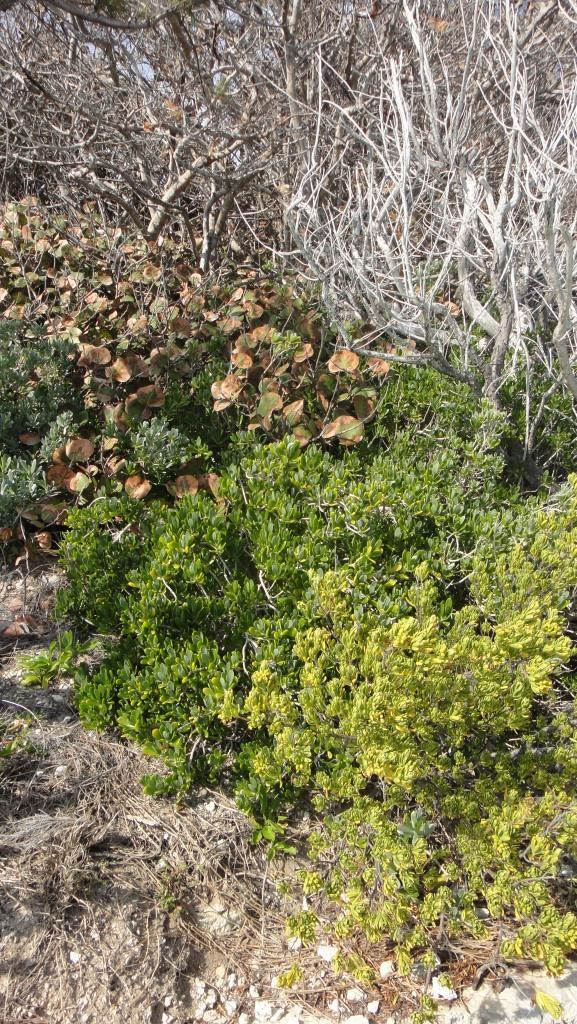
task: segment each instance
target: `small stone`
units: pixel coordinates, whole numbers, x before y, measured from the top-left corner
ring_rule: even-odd
[[[359,1002],[364,1001],[365,997],[365,993],[359,988],[354,988],[347,990],[346,997],[348,1002]]]
[[[302,945],[302,941],[298,936],[294,936],[289,938],[287,944],[289,950],[294,951],[299,950]]]
[[[229,991],[235,989],[238,983],[238,979],[236,973],[231,973],[226,979],[226,987]]]
[[[60,765],[55,769],[54,774],[56,778],[63,778],[67,774],[68,768],[66,765]]]
[[[227,970],[226,965],[222,964],[215,969],[213,976],[215,984],[220,985],[224,983],[227,976]]]
[[[337,955],[339,951],[337,946],[329,945],[324,945],[320,944],[317,949],[317,953],[318,957],[326,962],[330,963]]]
[[[173,1001],[173,997],[169,994],[164,999],[164,1007],[168,1009],[171,1005]]]
[[[238,1020],[238,1024],[250,1024],[250,1018],[248,1014],[244,1012],[239,1015]]]
[[[356,1014],[349,1017],[345,1019],[344,1024],[370,1024],[369,1020],[365,1015],[361,1014]]]
[[[230,999],[225,1001],[223,1005],[225,1011],[229,1016],[235,1013],[238,1007],[238,1002],[234,999]]]
[[[381,1002],[377,999],[370,1002],[368,1002],[366,1008],[368,1013],[373,1014],[373,1015],[378,1013],[380,1003]]]
[[[260,998],[260,993],[259,989],[255,986],[254,985],[250,985],[249,990],[249,994],[250,998],[257,1000]]]
[[[278,1022],[285,1020],[285,1010],[281,1007],[273,1012],[270,1018],[271,1024],[278,1024]]]
[[[273,1007],[269,1000],[259,1000],[255,1003],[254,1010],[254,1014],[256,1022],[266,1022],[271,1021],[273,1014]]]
[[[70,962],[74,964],[76,964],[80,962],[81,958],[81,954],[75,951],[71,951],[69,955]]]
[[[432,980],[432,995],[434,999],[449,1001],[453,1001],[458,999],[458,994],[451,988],[442,984],[436,976]]]
[[[341,1010],[340,1002],[338,998],[335,998],[328,1003],[328,1008],[331,1013],[335,1014],[339,1014]]]
[[[194,984],[195,989],[197,994],[201,995],[205,993],[207,988],[206,983],[201,979],[195,979]]]
[[[163,1012],[162,1015],[162,1024],[173,1024],[174,1020],[174,1019],[171,1014],[167,1013],[168,1012]]]
[[[381,963],[379,969],[379,974],[381,979],[385,980],[391,976],[394,972],[394,963],[392,960],[388,960]]]
[[[216,810],[216,803],[214,800],[210,800],[204,805],[207,812],[212,813]]]
[[[207,1008],[212,1009],[217,1005],[218,1000],[218,996],[217,992],[213,989],[209,989],[206,995],[206,1004]]]

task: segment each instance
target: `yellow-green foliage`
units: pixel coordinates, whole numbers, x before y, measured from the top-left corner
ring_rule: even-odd
[[[175,507],[110,500],[72,513],[63,552],[70,582],[62,607],[117,637],[103,666],[78,680],[80,712],[91,726],[113,725],[170,765],[170,779],[148,778],[148,788],[186,789],[198,778],[224,781],[260,823],[258,833],[282,844],[282,819],[297,799],[309,801],[318,817],[310,839],[311,868],[301,879],[311,909],[289,921],[292,932],[314,942],[319,914],[330,920],[336,942],[358,932],[393,943],[401,971],[440,952],[449,961],[460,940],[501,934],[502,955],[534,957],[556,972],[577,944],[572,888],[577,852],[577,734],[567,614],[577,580],[577,478],[549,498],[526,499],[503,479],[502,417],[454,389],[448,402],[430,377],[399,380],[398,408],[385,405],[370,442],[338,455],[286,440],[265,445],[244,434],[230,443],[216,496],[206,491],[184,497]],[[362,978],[367,967],[359,960],[353,973]]]

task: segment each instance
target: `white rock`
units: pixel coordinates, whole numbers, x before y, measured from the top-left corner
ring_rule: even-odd
[[[318,957],[326,962],[330,963],[337,955],[339,951],[337,946],[329,945],[324,945],[320,944],[317,949],[317,953]]]
[[[234,999],[229,999],[224,1002],[224,1009],[228,1016],[234,1014],[238,1007],[238,1002]]]
[[[380,1001],[378,999],[368,1002],[366,1008],[368,1013],[373,1014],[377,1014],[379,1009]]]
[[[260,998],[260,993],[259,989],[255,986],[254,985],[250,985],[249,990],[249,994],[250,998],[257,1000]]]
[[[56,778],[63,778],[67,774],[68,768],[66,765],[60,765],[55,769],[54,774]]]
[[[436,976],[432,980],[432,995],[434,999],[449,1001],[453,1001],[458,998],[458,994],[452,989],[442,984]]]
[[[169,993],[164,999],[164,1007],[168,1009],[171,1005],[173,1000],[173,998]]]
[[[289,950],[294,951],[299,950],[302,945],[302,941],[298,936],[294,936],[289,938],[287,944]]]
[[[254,1008],[254,1014],[256,1022],[266,1022],[271,1021],[273,1014],[273,1007],[269,1000],[256,1000]]]
[[[339,998],[335,998],[328,1003],[328,1008],[331,1013],[335,1014],[339,1014],[341,1009]]]
[[[215,969],[213,977],[216,984],[220,984],[224,983],[227,976],[227,970],[226,965],[222,964]]]
[[[213,813],[216,809],[216,804],[214,800],[209,800],[204,806],[205,810],[210,813]]]
[[[394,972],[394,963],[392,960],[388,960],[381,963],[379,968],[379,972],[381,979],[385,980],[391,976]]]
[[[194,982],[195,989],[197,994],[201,995],[205,993],[207,987],[205,982],[197,978]]]
[[[69,955],[70,962],[74,964],[76,964],[80,962],[81,958],[81,954],[75,951],[71,951]]]
[[[285,1016],[285,1011],[282,1006],[273,1012],[270,1018],[271,1024],[278,1024],[282,1019],[284,1022]]]
[[[365,993],[359,988],[354,988],[347,990],[346,997],[348,1002],[360,1002],[364,1001],[365,997]]]
[[[356,1014],[348,1017],[344,1020],[344,1024],[370,1024],[368,1018],[364,1015],[360,1014]]]
[[[209,989],[206,995],[206,1006],[210,1009],[214,1008],[217,1004],[218,1000],[218,996],[217,992],[213,989]]]
[[[238,983],[238,979],[236,973],[232,973],[227,976],[225,983],[226,988],[230,991],[236,987]]]
[[[248,1014],[244,1012],[243,1012],[239,1015],[238,1020],[238,1024],[250,1024],[250,1018]]]
[[[174,1020],[174,1019],[171,1015],[166,1012],[162,1012],[162,1024],[173,1024]]]

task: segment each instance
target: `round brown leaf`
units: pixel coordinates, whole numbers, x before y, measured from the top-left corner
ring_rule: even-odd
[[[146,361],[140,356],[133,353],[128,353],[123,357],[116,359],[114,363],[106,369],[106,376],[110,379],[119,382],[126,382],[146,370]]]
[[[112,359],[111,351],[106,346],[97,346],[84,343],[80,345],[81,351],[81,355],[78,360],[78,365],[83,367],[96,366],[103,366],[108,365]]]
[[[309,343],[307,343],[298,349],[297,349],[293,356],[294,362],[298,363],[305,362],[313,356],[314,351],[313,346]]]
[[[390,367],[390,362],[378,357],[372,357],[368,363],[368,369],[377,376],[385,376],[389,373]]]
[[[324,427],[321,433],[322,438],[328,439],[336,437],[342,445],[350,445],[358,443],[362,438],[364,434],[364,426],[361,421],[349,415],[341,415]]]
[[[73,474],[66,482],[66,488],[73,493],[82,493],[92,483],[90,478],[85,472],[78,472]]]
[[[80,437],[74,437],[69,440],[66,445],[65,450],[66,455],[70,462],[85,462],[89,460],[94,451],[94,445],[90,440]]]
[[[211,391],[213,398],[217,399],[226,399],[233,400],[239,395],[243,388],[243,383],[235,374],[229,374],[223,379],[212,384]]]
[[[162,389],[156,385],[147,385],[137,388],[136,395],[141,404],[152,408],[159,408],[163,406],[165,402],[165,395]]]
[[[232,355],[231,360],[236,367],[240,369],[249,369],[253,364],[253,359],[247,352],[234,352]]]
[[[34,446],[40,443],[41,439],[41,435],[37,433],[23,433],[18,436],[18,440],[23,444],[27,446]]]
[[[360,362],[360,358],[358,354],[349,349],[341,349],[333,354],[328,363],[328,368],[331,373],[337,373],[341,372],[354,373],[358,368]]]
[[[134,475],[127,478],[124,485],[126,492],[130,498],[137,500],[141,500],[147,496],[151,489],[151,483],[139,475]]]
[[[304,408],[304,399],[299,399],[292,402],[284,407],[283,414],[289,426],[294,427],[299,422],[302,417]]]
[[[166,484],[167,489],[171,495],[177,498],[181,498],[186,494],[195,494],[199,488],[199,480],[195,477],[188,474],[178,476],[174,481],[172,481]]]

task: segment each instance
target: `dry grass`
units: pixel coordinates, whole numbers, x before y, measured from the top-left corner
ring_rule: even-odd
[[[98,1019],[105,1011],[107,1020],[155,1020],[154,1006],[167,994],[180,993],[187,1008],[187,980],[218,962],[244,974],[283,965],[283,922],[266,860],[250,842],[250,824],[223,795],[203,793],[196,804],[178,808],[171,802],[146,798],[138,781],[151,762],[124,744],[83,730],[79,725],[35,724],[27,734],[27,744],[5,763],[0,801],[2,876],[0,882],[0,941],[4,971],[0,1011],[6,1020],[72,1021]],[[78,1009],[84,996],[86,1017]]]

